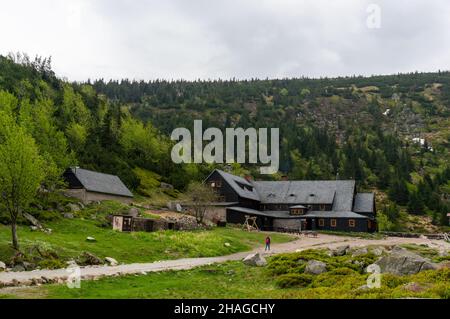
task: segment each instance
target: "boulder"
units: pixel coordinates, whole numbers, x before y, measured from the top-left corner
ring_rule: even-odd
[[[91,242],[96,242],[96,239],[94,237],[88,236],[87,238],[86,236],[86,241]]]
[[[71,213],[65,213],[64,212],[63,217],[69,219],[73,219],[74,217],[75,216]]]
[[[5,263],[1,261],[0,262],[0,272],[7,270],[5,269],[7,268]]]
[[[415,292],[421,292],[427,288],[418,283],[414,282],[411,282],[406,284],[403,287],[403,289],[408,291]]]
[[[346,255],[350,247],[348,246],[350,245],[343,245],[345,246],[340,246],[333,250],[332,251],[332,256],[342,256]]]
[[[315,260],[312,260],[308,261],[304,272],[308,274],[318,275],[327,271],[327,267],[326,263],[319,261]]]
[[[103,264],[103,260],[91,253],[87,252],[84,252],[77,258],[76,263],[76,264],[81,265],[101,265]]]
[[[138,217],[138,216],[140,212],[140,210],[139,209],[135,207],[131,207],[128,211],[127,214],[133,217]]]
[[[354,257],[364,255],[368,253],[368,252],[367,248],[363,247],[357,249],[352,252],[352,257]]]
[[[160,184],[160,188],[163,189],[174,189],[174,186],[168,183],[162,182]]]
[[[105,260],[107,264],[111,266],[115,266],[118,265],[117,259],[116,261],[114,258],[110,257],[105,257]]]
[[[424,270],[437,269],[437,266],[431,262],[427,259],[421,256],[400,247],[395,247],[390,254],[383,257],[374,263],[380,267],[382,273],[389,273],[397,275],[404,275],[415,274],[419,272]]]
[[[263,256],[262,257],[259,253],[255,253],[249,255],[243,259],[243,263],[250,266],[264,266],[268,263],[267,262]]]
[[[42,226],[41,224],[35,217],[28,213],[24,212],[23,212],[22,216],[34,226],[40,228],[42,228]]]
[[[19,272],[26,271],[25,267],[21,264],[17,264],[13,266],[12,271],[17,272]]]
[[[65,206],[72,212],[76,212],[80,211],[80,209],[79,205],[78,205],[74,203],[69,203]]]
[[[385,251],[385,249],[381,247],[375,247],[370,250],[370,252],[376,256],[382,256]]]

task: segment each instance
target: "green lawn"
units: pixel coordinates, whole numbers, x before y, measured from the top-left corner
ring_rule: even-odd
[[[382,276],[382,287],[378,289],[358,290],[357,288],[366,283],[367,274],[350,274],[339,271],[330,272],[315,276],[313,282],[307,287],[279,288],[267,268],[245,266],[239,261],[196,268],[191,270],[151,273],[147,275],[134,275],[104,278],[96,281],[82,281],[80,289],[70,289],[63,285],[44,285],[39,287],[21,288],[7,292],[0,290],[0,298],[132,298],[264,298],[394,298],[415,297],[438,298],[450,298],[450,270],[427,271],[414,275],[400,277],[389,275]],[[426,288],[420,292],[412,292],[405,289],[405,284],[415,282]]]
[[[26,253],[35,245],[56,252],[61,260],[67,260],[75,257],[84,251],[90,252],[100,257],[113,257],[121,263],[146,262],[168,259],[176,259],[186,257],[200,257],[224,255],[247,250],[263,244],[266,233],[248,232],[228,227],[209,230],[187,231],[163,231],[148,233],[143,232],[129,233],[121,233],[108,228],[100,227],[98,221],[75,218],[77,219],[64,219],[46,223],[47,227],[52,229],[51,235],[40,231],[32,231],[27,227],[19,227],[18,233],[22,251]],[[10,245],[11,239],[10,226],[0,225],[0,261],[9,261],[14,252]],[[279,234],[271,235],[273,243],[285,242],[294,239],[290,236]],[[94,237],[97,241],[92,243],[85,240],[88,235]],[[224,246],[226,242],[230,243],[230,247]]]

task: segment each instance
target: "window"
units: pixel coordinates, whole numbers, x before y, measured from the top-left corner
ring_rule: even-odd
[[[349,219],[349,227],[355,227],[355,220],[353,219]]]
[[[321,211],[324,211],[326,206],[324,204],[320,204],[320,206],[319,206]]]
[[[324,226],[324,219],[319,219],[319,226],[322,227]]]
[[[331,219],[330,223],[331,227],[336,227],[337,221],[336,223],[336,219]]]

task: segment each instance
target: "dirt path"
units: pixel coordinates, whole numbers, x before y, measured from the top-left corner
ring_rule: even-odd
[[[319,234],[317,238],[302,237],[294,241],[281,244],[273,244],[270,252],[265,253],[263,247],[255,249],[252,252],[260,252],[265,255],[271,255],[281,253],[299,251],[312,248],[335,248],[344,244],[353,247],[372,245],[379,245],[388,246],[402,244],[424,244],[432,248],[439,250],[450,250],[450,244],[440,240],[432,240],[424,238],[402,238],[392,237],[378,240],[370,239],[362,239],[353,237],[337,236]],[[200,266],[235,260],[240,260],[246,256],[251,252],[243,252],[230,255],[216,257],[194,258],[189,258],[148,263],[141,263],[127,264],[115,266],[94,266],[82,267],[80,270],[82,280],[90,280],[106,276],[118,276],[128,274],[144,274],[150,272],[154,272],[170,270],[185,270]],[[58,269],[54,270],[41,270],[18,272],[0,272],[0,287],[5,286],[26,286],[33,285],[37,283],[53,283],[57,282],[61,283],[66,282],[70,273],[64,269]]]

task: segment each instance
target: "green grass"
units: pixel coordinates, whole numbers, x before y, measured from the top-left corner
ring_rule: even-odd
[[[214,228],[210,230],[184,231],[171,231],[123,233],[99,226],[99,222],[95,220],[65,219],[47,223],[46,226],[52,229],[51,235],[40,231],[31,231],[27,226],[20,226],[18,232],[21,248],[26,254],[33,246],[38,245],[56,252],[62,261],[75,257],[85,250],[101,257],[109,256],[117,259],[120,263],[147,262],[188,257],[201,257],[225,255],[241,251],[245,251],[262,244],[266,235],[258,232],[248,232],[233,228]],[[11,239],[10,226],[0,225],[0,261],[9,261],[14,252],[10,245]],[[280,234],[275,234],[271,237],[274,243],[292,240],[292,237]],[[92,243],[85,240],[88,235],[94,237],[97,241]],[[231,243],[230,247],[224,246],[226,242]]]
[[[173,298],[214,298],[218,299],[237,298],[402,298],[408,297],[427,298],[450,298],[450,270],[425,271],[415,275],[403,276],[383,275],[381,289],[360,290],[356,289],[365,284],[368,274],[362,274],[342,267],[317,276],[312,276],[312,282],[305,287],[280,288],[267,268],[247,266],[238,261],[221,264],[211,265],[183,271],[170,271],[140,275],[130,275],[122,277],[109,277],[94,281],[82,281],[80,289],[70,289],[63,285],[44,285],[39,287],[21,288],[11,291],[0,291],[0,297],[5,298]],[[412,292],[405,289],[404,285],[411,282],[415,282],[426,288],[420,292]]]

